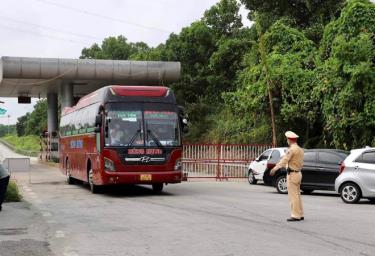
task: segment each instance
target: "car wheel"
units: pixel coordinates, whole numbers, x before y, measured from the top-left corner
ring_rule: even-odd
[[[315,190],[310,189],[302,189],[303,194],[310,194]]]
[[[345,203],[352,204],[356,203],[360,200],[361,196],[361,191],[357,184],[351,183],[347,183],[342,186],[340,191],[340,195],[342,199]]]
[[[282,194],[286,194],[287,192],[287,177],[284,175],[280,175],[276,180],[276,181],[275,185],[278,192]]]
[[[248,173],[248,180],[249,184],[255,184],[257,183],[257,179],[256,181],[254,174],[252,170],[249,170]]]

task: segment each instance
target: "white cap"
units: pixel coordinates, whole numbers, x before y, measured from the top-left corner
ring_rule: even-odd
[[[299,136],[295,133],[291,131],[287,131],[285,134],[286,137],[290,139],[297,139]]]

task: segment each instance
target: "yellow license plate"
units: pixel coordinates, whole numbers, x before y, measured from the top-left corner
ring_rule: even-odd
[[[140,176],[140,180],[143,181],[151,181],[152,179],[152,175],[150,174],[141,174]]]

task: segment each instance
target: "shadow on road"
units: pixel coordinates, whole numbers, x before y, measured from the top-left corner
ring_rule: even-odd
[[[159,192],[154,192],[151,185],[113,185],[111,186],[103,186],[100,188],[100,192],[98,194],[110,197],[139,197],[160,196],[170,196],[174,194],[166,192],[165,191]],[[86,184],[82,183],[80,184],[76,184],[74,185],[80,187],[83,189],[87,190],[88,193],[92,193],[89,190],[89,186]]]
[[[337,194],[332,191],[315,191],[313,192],[308,194],[301,192],[301,195],[307,197],[316,197],[320,196],[325,197],[339,197],[339,194]],[[266,193],[277,194],[281,194],[277,192],[276,189],[274,191],[270,191]],[[287,194],[284,195],[287,196]]]

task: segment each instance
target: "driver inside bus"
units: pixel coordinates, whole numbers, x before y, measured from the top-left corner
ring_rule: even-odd
[[[115,123],[114,125],[110,127],[110,131],[109,133],[110,137],[110,141],[111,145],[120,145],[122,143],[123,133],[122,131],[119,123]]]

